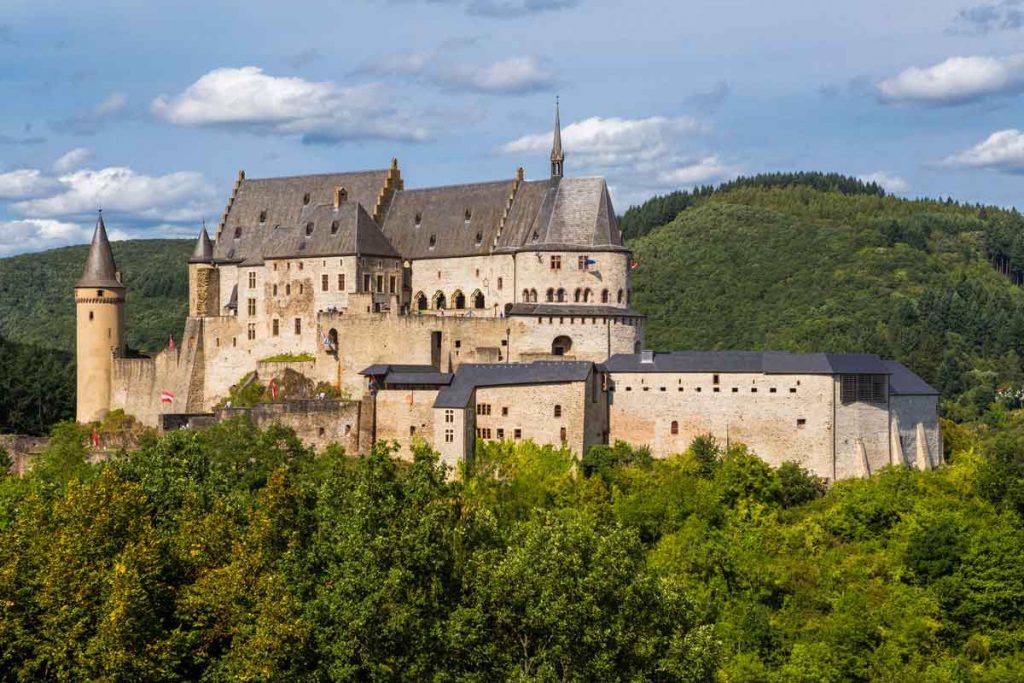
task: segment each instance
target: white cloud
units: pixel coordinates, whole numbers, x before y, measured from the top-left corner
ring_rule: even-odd
[[[490,94],[522,94],[552,89],[557,84],[557,77],[554,71],[543,65],[537,58],[529,56],[511,58],[483,66],[455,66],[439,77],[440,82],[450,88]]]
[[[360,73],[385,76],[411,76],[423,73],[434,62],[438,55],[438,50],[419,50],[393,53],[383,55],[366,62],[356,72]]]
[[[97,170],[83,169],[59,177],[60,190],[47,196],[16,202],[10,206],[17,213],[31,217],[63,217],[89,214],[100,208],[148,220],[191,221],[216,212],[216,199],[212,189],[201,174],[193,172],[179,172],[158,176],[139,174],[127,167],[109,167]]]
[[[895,174],[885,171],[877,171],[872,173],[859,176],[858,179],[866,183],[874,183],[882,187],[886,192],[893,193],[901,193],[905,192],[909,189],[909,185],[905,179]]]
[[[1023,0],[1002,0],[1001,2],[975,5],[962,10],[958,13],[950,32],[956,34],[982,34],[1000,30],[1016,30],[1024,27],[1024,10],[1021,6]]]
[[[428,137],[428,130],[414,117],[401,115],[392,104],[394,100],[383,86],[372,84],[343,88],[329,82],[315,82],[295,77],[278,77],[265,74],[259,67],[249,66],[240,68],[222,68],[213,70],[202,76],[177,96],[161,95],[151,103],[154,114],[172,124],[183,126],[238,126],[255,132],[302,136],[304,140],[313,142],[373,138],[401,140],[422,140]]]
[[[0,173],[0,199],[24,199],[42,196],[59,189],[60,185],[53,179],[45,176],[37,169],[19,169],[5,173]]]
[[[707,126],[690,117],[667,118],[658,116],[641,119],[592,117],[563,127],[562,137],[567,173],[598,173],[606,175],[618,203],[640,201],[656,193],[719,181],[733,177],[742,172],[741,166],[724,162],[718,155],[692,149],[709,130]],[[552,135],[549,131],[523,136],[498,148],[500,153],[511,155],[547,155],[551,147]]]
[[[127,96],[118,92],[112,92],[92,109],[61,120],[51,122],[50,126],[57,132],[81,135],[93,135],[106,124],[112,121],[126,117],[129,102]]]
[[[23,219],[25,220],[0,221],[0,257],[31,251],[36,251],[86,242],[90,239],[90,231],[87,226],[50,219]]]
[[[1024,133],[1016,129],[1005,129],[991,134],[987,139],[968,149],[952,155],[943,160],[942,165],[949,168],[990,168],[1010,172],[1024,172]]]
[[[69,151],[57,159],[53,165],[53,171],[60,173],[66,173],[82,167],[90,161],[92,157],[92,151],[83,147],[79,147]]]
[[[967,103],[991,96],[1012,94],[1024,90],[1024,54],[1016,54],[1003,57],[953,57],[930,67],[910,67],[896,76],[882,81],[877,85],[879,96],[883,101],[895,103],[913,103],[931,105],[951,105]]]

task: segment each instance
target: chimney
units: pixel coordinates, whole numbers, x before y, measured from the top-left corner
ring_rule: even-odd
[[[653,364],[655,352],[651,350],[642,350],[640,355],[641,357],[640,362],[643,364]]]

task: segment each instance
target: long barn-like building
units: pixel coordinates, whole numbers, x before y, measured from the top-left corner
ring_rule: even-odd
[[[153,426],[197,424],[237,412],[293,425],[306,440],[319,446],[333,441],[362,452],[377,440],[396,441],[404,454],[421,438],[453,465],[471,457],[476,439],[531,439],[539,443],[565,444],[580,454],[593,445],[622,440],[651,447],[657,457],[680,451],[698,434],[711,433],[724,442],[743,442],[771,463],[794,460],[831,479],[865,474],[882,465],[901,462],[929,468],[941,459],[936,392],[901,365],[868,356],[724,352],[654,354],[643,350],[644,316],[632,308],[631,265],[605,181],[598,177],[563,178],[564,156],[556,110],[550,178],[528,182],[521,168],[506,181],[406,190],[397,161],[380,171],[253,179],[240,172],[213,240],[203,228],[189,263],[189,315],[180,345],[149,358],[127,358],[124,346],[124,291],[100,217],[82,280],[75,285],[78,314],[78,420],[87,423],[118,407]],[[241,382],[279,379],[288,371],[343,398],[276,402],[244,409],[224,405],[230,389]]]

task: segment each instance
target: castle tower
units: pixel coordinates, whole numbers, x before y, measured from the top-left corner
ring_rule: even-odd
[[[113,356],[124,353],[124,314],[125,288],[116,267],[101,213],[96,226],[83,274],[75,285],[75,293],[77,324],[77,400],[76,418],[81,424],[101,419],[108,413],[111,392]]]
[[[194,317],[215,316],[219,314],[219,273],[213,264],[213,245],[204,224],[192,255],[189,259],[189,316]]]
[[[563,177],[565,155],[562,148],[560,122],[559,102],[556,96],[556,115],[555,120],[552,151],[550,156],[551,164],[551,178],[559,178]]]

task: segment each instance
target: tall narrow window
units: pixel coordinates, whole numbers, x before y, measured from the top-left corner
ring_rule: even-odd
[[[256,327],[255,323],[248,324],[247,337],[249,341],[255,340],[256,336]]]
[[[550,270],[561,270],[561,255],[552,255],[550,258]]]
[[[253,271],[248,273],[248,283],[249,289],[256,289],[256,280],[257,276],[255,271]]]
[[[561,405],[556,404],[554,407],[553,415],[556,419],[562,417],[562,409]]]
[[[363,292],[371,292],[371,283],[372,279],[370,274],[364,274],[363,279]]]
[[[338,286],[338,291],[345,291],[345,274],[340,274],[337,276]]]
[[[397,279],[395,275],[391,275],[389,278],[389,294],[395,294],[397,289]]]
[[[678,435],[679,431],[679,426],[678,421],[672,420],[670,427],[670,431],[672,435]]]
[[[249,316],[256,316],[256,298],[249,298],[247,304],[247,312]]]
[[[563,445],[567,442],[567,430],[564,426],[560,428],[560,440]]]
[[[272,336],[276,337],[279,336],[279,319],[272,319]]]
[[[294,332],[296,336],[301,335],[302,331],[302,318],[294,318]]]
[[[329,274],[323,274],[321,279],[322,291],[329,291]]]

